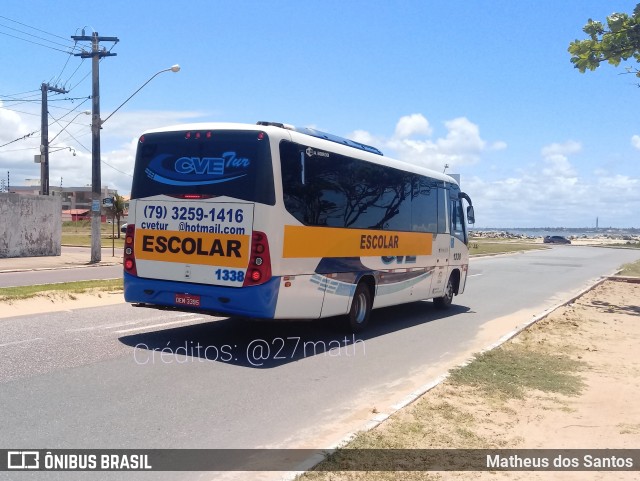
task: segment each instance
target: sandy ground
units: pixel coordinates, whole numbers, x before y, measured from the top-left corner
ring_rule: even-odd
[[[585,364],[585,368],[579,371],[585,386],[579,395],[569,396],[531,391],[522,399],[513,399],[503,405],[475,405],[473,389],[462,396],[452,392],[450,386],[444,385],[427,396],[444,396],[462,410],[473,416],[472,429],[491,446],[507,448],[592,449],[640,449],[640,350],[640,284],[607,281],[569,305],[559,309],[515,338],[512,342],[538,346],[545,351],[564,354]],[[522,480],[537,479],[578,480],[639,480],[640,474],[637,466],[635,472],[488,472],[468,474],[443,473],[442,479]]]
[[[33,298],[8,302],[6,301],[0,301],[0,319],[17,316],[40,314],[50,312],[56,312],[83,308],[104,306],[124,303],[122,290],[117,291],[100,291],[77,294],[65,294],[49,293],[38,295]]]
[[[640,284],[610,281],[603,283],[568,305],[555,310],[547,317],[526,329],[506,344],[505,348],[523,347],[539,352],[565,356],[581,364],[573,374],[581,379],[582,385],[578,393],[568,394],[527,390],[521,398],[497,397],[477,387],[456,384],[447,380],[358,439],[350,447],[426,449],[635,449],[640,447],[640,314]],[[635,471],[538,471],[410,472],[315,472],[304,475],[302,480],[502,480],[640,480],[639,466]]]

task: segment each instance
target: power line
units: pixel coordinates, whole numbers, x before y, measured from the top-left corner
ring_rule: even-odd
[[[31,136],[40,132],[40,129],[36,130],[23,136],[6,143],[2,145],[0,145],[0,148],[4,147],[18,141],[29,138]]]
[[[71,55],[69,55],[66,60],[62,68],[62,69],[54,81],[53,78],[53,76],[51,80],[50,79],[50,83],[58,84],[62,75],[68,64],[71,57]]]
[[[53,118],[54,122],[52,122],[47,126],[52,126],[56,122],[57,122],[78,109],[91,97],[87,97],[79,104],[73,109],[64,109],[68,112],[58,119]],[[40,132],[40,129],[15,139],[11,141],[0,146],[0,148],[11,144],[18,141],[27,139],[31,136]],[[41,116],[41,114],[37,114],[29,112],[26,112],[5,107],[0,107],[0,109],[9,110],[28,115],[37,116]],[[67,131],[72,138],[88,151],[91,152],[83,145],[72,135]],[[62,109],[64,108],[59,107],[55,108]]]
[[[81,61],[76,68],[73,73],[69,76],[65,82],[65,86],[73,78],[84,63],[85,59],[81,59]],[[69,87],[69,91],[73,90],[78,85],[85,79],[87,78],[90,73],[90,71],[73,87]]]
[[[90,96],[85,96],[83,97],[79,97],[69,98],[69,97],[54,99],[49,100],[51,101],[72,101],[72,102],[76,100],[87,100],[91,98]],[[35,102],[40,102],[40,99],[6,99],[2,101],[5,102],[18,102],[22,103]]]
[[[33,90],[11,94],[0,95],[0,97],[16,97],[20,95],[28,94],[37,93],[39,94],[40,90],[38,89],[33,89]]]
[[[37,113],[23,111],[15,109],[2,106],[0,106],[0,109],[7,110],[23,114],[27,115],[36,116],[40,117],[40,114],[35,114]]]
[[[9,18],[4,16],[0,15],[0,18],[4,19],[9,21],[40,32],[67,41],[69,41],[68,38],[64,37],[39,29]]]
[[[40,116],[40,114],[38,113],[29,112],[8,107],[0,106],[0,109],[5,110],[11,111],[27,115],[36,116]],[[49,106],[50,109],[60,110],[68,112],[72,112],[78,108],[77,106],[73,109],[52,105]],[[90,96],[84,99],[78,106],[82,104],[91,98]],[[15,105],[11,106],[15,108]]]
[[[47,48],[64,53],[70,55],[72,55],[70,51],[63,50],[59,48],[54,47],[30,40],[20,37],[4,32],[0,31],[0,35],[1,34],[21,40],[30,43]]]
[[[72,53],[77,48],[75,42],[73,45],[69,45],[70,41],[65,38],[25,24],[2,16],[0,17],[20,25],[54,37],[62,39],[65,43],[46,38],[26,31],[3,24],[0,24],[0,27],[10,30],[19,34],[34,38],[41,41],[57,46],[70,49]],[[35,42],[23,37],[18,37],[15,35],[11,35],[5,32],[0,32],[6,35],[12,36],[15,38],[50,48],[54,48],[49,45],[45,45]]]
[[[114,170],[122,174],[126,175],[130,177],[133,177],[132,173],[125,172],[117,168],[103,160],[101,162]]]

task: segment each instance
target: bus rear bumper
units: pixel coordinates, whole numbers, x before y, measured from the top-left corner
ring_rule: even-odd
[[[126,302],[174,308],[180,310],[195,310],[221,314],[270,319],[274,317],[280,283],[280,277],[274,277],[264,284],[256,286],[238,288],[188,283],[163,280],[140,278],[124,272],[124,295]],[[199,306],[186,306],[176,303],[176,294],[188,294],[192,296],[199,296]]]

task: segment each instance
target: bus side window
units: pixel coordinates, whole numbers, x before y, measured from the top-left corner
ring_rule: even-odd
[[[438,219],[437,232],[443,234],[448,233],[447,226],[448,222],[447,221],[447,192],[444,188],[440,187],[436,190],[438,190]]]

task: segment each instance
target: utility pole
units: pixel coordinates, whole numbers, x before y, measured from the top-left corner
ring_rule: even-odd
[[[57,87],[53,87],[45,83],[42,83],[41,88],[42,95],[41,120],[41,139],[40,152],[41,174],[41,181],[40,194],[48,196],[49,194],[49,152],[48,129],[48,91],[65,94],[69,91]]]
[[[83,58],[92,58],[92,176],[91,238],[91,263],[101,262],[101,235],[100,231],[101,221],[101,167],[100,134],[101,125],[100,112],[99,73],[99,63],[101,58],[115,55],[117,54],[108,52],[104,48],[100,50],[99,43],[103,41],[116,43],[120,40],[116,37],[100,37],[96,31],[90,36],[85,36],[83,30],[83,35],[70,37],[76,41],[91,41],[92,48],[90,52],[83,51],[82,53],[73,55]]]

